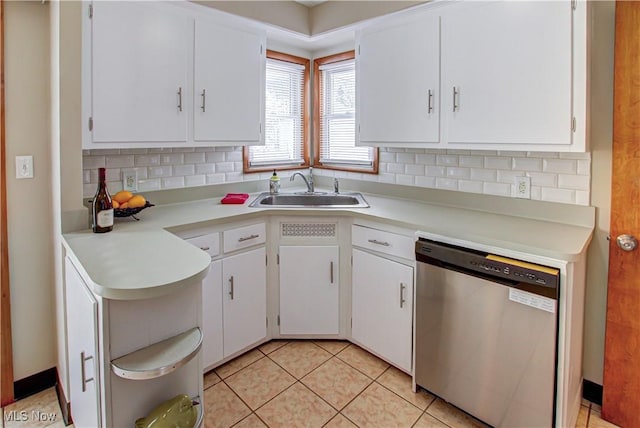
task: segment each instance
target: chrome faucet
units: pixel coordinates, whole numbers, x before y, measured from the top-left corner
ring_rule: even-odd
[[[314,193],[313,169],[311,166],[309,169],[309,178],[305,177],[301,172],[296,172],[290,176],[290,181],[294,181],[294,178],[298,175],[303,179],[307,187],[307,193]]]

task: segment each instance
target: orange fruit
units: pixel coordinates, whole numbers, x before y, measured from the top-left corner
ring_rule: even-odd
[[[126,202],[130,199],[131,199],[133,195],[131,192],[127,191],[119,191],[111,198],[116,201],[120,204],[122,204]]]
[[[129,208],[128,202],[123,202],[125,203],[120,204],[119,208],[121,209],[125,209]]]
[[[119,202],[115,200],[112,199],[112,205],[114,209],[118,209],[120,206]]]
[[[129,199],[127,203],[128,203],[129,208],[137,208],[145,206],[146,202],[146,199],[141,195],[135,195]]]

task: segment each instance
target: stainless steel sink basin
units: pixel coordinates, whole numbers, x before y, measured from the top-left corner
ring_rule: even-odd
[[[369,207],[369,205],[361,194],[352,192],[335,194],[336,193],[324,193],[320,192],[312,193],[306,193],[272,194],[265,192],[259,195],[256,199],[249,204],[249,207],[260,207],[264,208],[273,207],[302,207],[325,208],[358,208]]]

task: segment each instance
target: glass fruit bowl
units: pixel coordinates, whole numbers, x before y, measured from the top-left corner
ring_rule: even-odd
[[[127,217],[131,217],[137,221],[141,220],[134,215],[137,214],[144,209],[155,205],[146,200],[145,205],[141,207],[133,208],[123,208],[125,209],[118,208],[114,209],[114,217],[122,218]]]

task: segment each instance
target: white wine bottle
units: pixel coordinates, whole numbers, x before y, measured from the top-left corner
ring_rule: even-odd
[[[99,183],[98,188],[92,202],[92,215],[93,221],[92,227],[94,233],[104,233],[109,232],[113,229],[114,217],[114,212],[111,198],[106,185],[106,175],[105,168],[99,168]]]

